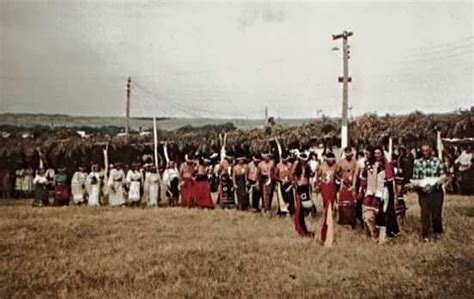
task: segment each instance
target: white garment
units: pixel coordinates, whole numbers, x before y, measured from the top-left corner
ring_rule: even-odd
[[[127,174],[126,181],[129,186],[128,199],[133,202],[136,202],[140,200],[141,196],[140,191],[140,187],[142,179],[142,174],[140,171],[136,170],[129,170]]]
[[[33,184],[46,184],[48,181],[46,177],[44,176],[38,175],[37,174],[33,180]]]
[[[171,185],[172,180],[176,177],[179,177],[179,173],[177,169],[175,168],[169,168],[165,170],[163,174],[163,183],[168,187],[172,186]]]
[[[112,169],[110,172],[108,185],[109,187],[109,204],[112,206],[117,206],[125,204],[125,201],[123,191],[123,181],[125,176],[123,170]]]
[[[159,190],[160,177],[159,177],[158,173],[147,173],[144,185],[146,192],[148,195],[148,206],[157,206],[158,202]]]
[[[74,173],[74,174],[71,181],[71,190],[74,203],[77,204],[84,202],[85,186],[87,175],[87,173],[78,171]]]
[[[88,203],[89,206],[100,206],[99,200],[100,194],[101,181],[100,176],[98,172],[91,172],[87,177],[86,185],[88,194],[89,194]]]
[[[459,171],[463,171],[467,170],[471,167],[473,156],[473,154],[472,153],[468,153],[465,151],[464,150],[456,160],[455,163],[458,164],[459,164]]]

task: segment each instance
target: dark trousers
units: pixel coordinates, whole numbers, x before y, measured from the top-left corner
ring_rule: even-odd
[[[428,194],[429,193],[418,192],[420,209],[421,209],[422,235],[423,239],[429,237],[432,229],[433,234],[439,234],[443,233],[442,220],[442,210],[444,195],[442,190],[436,190]]]

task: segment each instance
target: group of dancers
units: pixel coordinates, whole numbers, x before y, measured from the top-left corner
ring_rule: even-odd
[[[38,170],[33,181],[35,188],[34,206],[48,205],[52,193],[53,205],[68,205],[70,201],[78,205],[85,204],[97,207],[107,201],[110,206],[138,206],[144,201],[149,206],[157,206],[160,200],[161,189],[163,185],[170,205],[211,209],[215,207],[211,194],[217,192],[217,205],[225,209],[251,210],[271,216],[276,211],[277,215],[293,217],[293,222],[296,232],[302,236],[315,236],[314,232],[310,231],[306,222],[308,216],[316,217],[316,194],[320,194],[322,210],[319,238],[323,244],[330,245],[334,240],[334,222],[352,228],[363,227],[374,242],[384,243],[387,237],[392,238],[396,237],[405,221],[406,204],[403,198],[410,186],[419,193],[424,237],[429,234],[428,229],[432,224],[435,235],[442,232],[441,220],[442,198],[438,191],[442,183],[443,170],[439,159],[434,162],[423,162],[435,159],[432,148],[424,149],[428,156],[415,160],[414,169],[407,170],[399,165],[400,159],[390,159],[382,147],[366,147],[361,157],[357,157],[353,149],[347,146],[339,160],[331,151],[320,156],[310,151],[300,152],[296,150],[274,157],[270,152],[250,158],[242,157],[233,158],[225,155],[219,160],[202,156],[186,157],[179,167],[174,161],[168,161],[165,171],[161,172],[151,163],[134,163],[124,169],[121,163],[110,164],[110,171],[100,169],[99,165],[92,165],[90,173],[80,166],[68,181],[65,168]],[[436,177],[435,188],[426,193],[426,186],[413,186],[412,179],[422,180],[426,177]],[[436,193],[441,209],[422,204],[422,198],[431,197]]]

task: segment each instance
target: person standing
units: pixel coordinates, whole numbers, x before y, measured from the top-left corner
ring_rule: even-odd
[[[413,183],[415,184],[421,212],[422,235],[423,241],[428,241],[432,232],[436,240],[443,233],[442,216],[442,211],[444,198],[444,194],[441,187],[445,177],[441,160],[434,156],[433,149],[430,145],[425,143],[421,147],[421,158],[415,160],[413,172]]]
[[[320,236],[320,240],[324,246],[331,246],[334,240],[334,235],[333,206],[336,196],[336,185],[335,181],[336,169],[336,158],[334,153],[330,152],[325,155],[325,160],[318,170],[317,177],[318,189],[320,190],[324,209],[321,227]]]
[[[258,164],[258,176],[259,188],[262,193],[263,205],[264,213],[270,213],[272,205],[273,189],[274,166],[274,162],[270,153],[262,154],[263,161]]]
[[[339,190],[338,209],[339,214],[338,217],[338,224],[343,225],[347,225],[355,229],[356,221],[356,213],[355,209],[356,203],[356,199],[353,192],[354,188],[354,179],[356,168],[356,162],[353,158],[353,152],[351,147],[346,147],[344,150],[344,158],[337,163],[336,172],[336,178],[342,183]]]
[[[22,189],[24,173],[24,169],[22,168],[15,170],[15,197],[20,198],[24,197]]]
[[[168,198],[169,204],[171,206],[175,206],[178,204],[179,196],[179,172],[174,161],[169,161],[167,169],[164,171],[163,176],[163,182],[166,187],[166,194]]]
[[[364,199],[367,187],[367,182],[366,178],[362,175],[364,171],[366,162],[371,159],[371,155],[373,151],[372,147],[368,146],[363,150],[362,157],[356,161],[356,168],[354,176],[355,179],[354,184],[354,195],[356,198],[356,208],[355,206],[356,214],[356,218],[359,222],[361,224],[361,228],[364,229],[364,222],[362,208],[363,199]]]
[[[9,169],[5,169],[1,178],[0,184],[2,192],[1,197],[5,199],[9,199],[11,195],[12,187],[12,178],[11,173]]]
[[[99,168],[97,164],[93,164],[91,171],[88,175],[86,179],[86,187],[88,194],[88,205],[91,206],[100,206],[99,199],[100,199],[101,187],[101,179],[99,171]]]
[[[195,165],[194,161],[186,156],[185,158],[185,162],[181,164],[180,169],[180,175],[179,179],[181,187],[181,197],[182,205],[186,207],[191,207],[193,201],[194,193],[194,185],[193,174],[195,169]]]
[[[230,177],[231,164],[229,160],[229,157],[225,157],[221,162],[218,169],[219,176],[218,197],[218,201],[222,208],[228,208],[232,209],[236,207],[235,198],[234,199],[233,181],[231,175]]]
[[[85,199],[86,185],[85,187],[87,176],[87,172],[86,174],[85,169],[83,166],[79,166],[77,171],[74,174],[71,181],[71,190],[73,202],[77,205],[80,205],[84,203]]]
[[[147,173],[144,184],[145,193],[147,194],[147,205],[152,207],[156,207],[158,204],[158,200],[160,188],[160,179],[156,166],[149,166],[148,169],[149,169],[149,173]]]
[[[308,158],[307,154],[303,153],[298,156],[298,161],[293,165],[292,170],[292,174],[293,182],[296,188],[295,197],[295,212],[293,220],[297,233],[302,236],[312,236],[315,234],[309,231],[306,224],[305,219],[306,215],[313,209],[314,205],[313,201],[311,199],[311,193],[310,183],[311,169],[307,162]]]
[[[34,171],[32,167],[30,166],[28,166],[24,171],[23,175],[22,186],[22,190],[25,197],[25,198],[29,198],[32,194],[33,192],[33,185]]]
[[[397,161],[397,165],[403,175],[403,185],[409,184],[413,174],[414,160],[415,160],[413,155],[410,150],[404,147],[400,147],[399,152],[400,150],[400,156]]]
[[[249,206],[249,196],[247,190],[247,166],[245,163],[245,157],[237,157],[237,164],[233,166],[232,174],[234,187],[236,194],[238,205],[239,210],[248,210]]]
[[[122,171],[121,163],[116,163],[110,171],[108,182],[109,192],[109,205],[114,206],[123,206],[126,202],[124,196],[123,184],[125,179],[125,175],[123,169]]]
[[[248,164],[247,173],[247,187],[249,195],[249,200],[251,204],[254,211],[256,212],[260,212],[260,199],[261,195],[260,188],[258,182],[258,165],[261,160],[257,157],[253,156],[252,161]]]
[[[279,200],[279,209],[278,214],[283,215],[283,216],[287,214],[294,215],[294,201],[292,183],[291,175],[293,166],[291,162],[289,162],[289,158],[288,156],[282,157],[281,161],[277,165],[275,169],[275,179],[277,183],[276,189]]]
[[[214,205],[212,201],[209,181],[208,178],[208,165],[210,161],[200,158],[198,161],[194,186],[194,196],[190,206],[195,207],[213,209]]]
[[[384,152],[382,147],[376,147],[371,155],[371,159],[366,162],[366,166],[363,173],[363,177],[367,179],[367,188],[363,202],[363,214],[364,220],[372,240],[381,244],[385,242],[386,236],[393,237],[399,232],[396,220],[394,198],[395,194],[394,189],[394,179],[393,170],[390,163],[385,159]]]
[[[66,168],[62,167],[60,167],[55,175],[54,180],[54,198],[53,205],[56,206],[68,206],[69,204],[69,193],[67,185],[67,179]]]
[[[126,181],[128,188],[128,199],[132,206],[138,206],[140,202],[141,198],[141,189],[143,180],[143,176],[142,173],[139,168],[139,164],[137,163],[132,163],[132,167],[131,168],[127,173],[126,177]]]
[[[33,206],[36,207],[46,206],[49,205],[48,194],[47,186],[49,183],[45,175],[45,173],[44,169],[38,169],[37,173],[33,181],[34,187],[34,197]]]

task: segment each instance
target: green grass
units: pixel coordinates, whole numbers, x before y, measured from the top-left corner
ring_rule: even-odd
[[[473,298],[474,252],[472,229],[474,225],[474,197],[449,196],[445,201],[444,218],[446,233],[440,241],[424,243],[419,238],[419,209],[414,196],[408,199],[408,223],[403,234],[397,239],[381,246],[373,244],[360,230],[354,231],[340,227],[336,227],[336,243],[330,248],[322,247],[316,239],[308,239],[297,236],[289,218],[268,218],[258,214],[216,209],[212,211],[180,208],[122,208],[100,207],[32,208],[29,200],[7,200],[0,203],[0,297],[187,297],[191,298],[200,297],[319,297],[330,298],[353,297],[401,297]],[[320,213],[317,220],[309,219],[311,230],[317,230]]]

